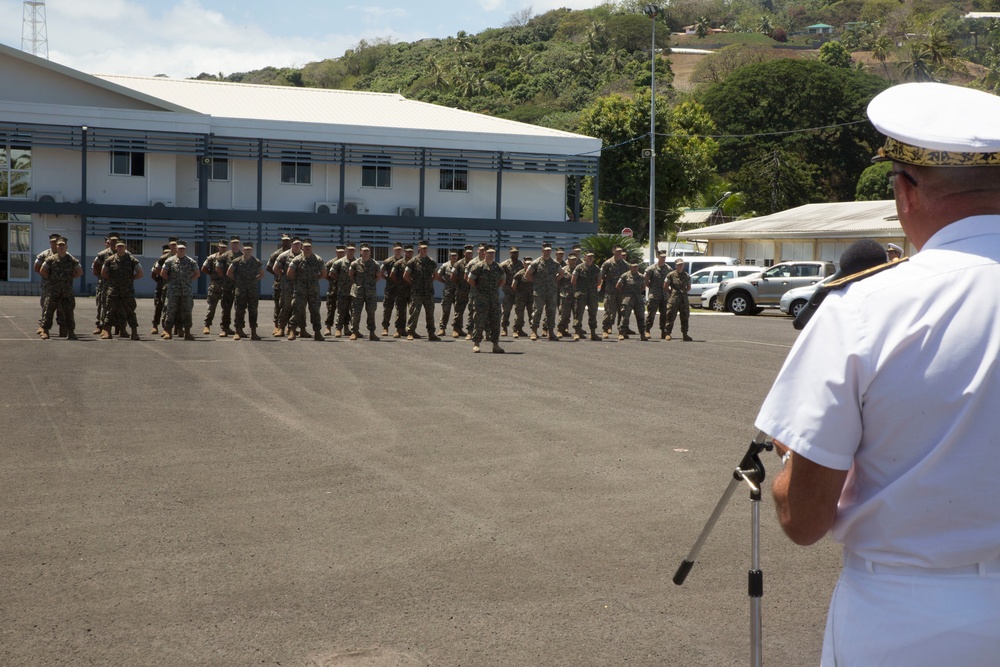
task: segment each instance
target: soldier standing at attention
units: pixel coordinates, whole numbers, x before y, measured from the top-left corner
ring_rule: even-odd
[[[557,335],[561,338],[569,336],[569,327],[575,308],[574,288],[572,284],[572,276],[578,261],[578,256],[570,253],[566,266],[562,269],[559,281],[559,292],[562,296],[560,307],[560,317],[557,329]]]
[[[344,331],[349,331],[352,319],[351,314],[352,299],[351,294],[352,285],[349,275],[349,267],[355,260],[356,247],[349,243],[346,247],[346,256],[334,262],[334,272],[337,278],[337,312],[335,337],[341,337]]]
[[[453,249],[449,253],[449,261],[443,264],[440,269],[438,275],[438,280],[443,284],[441,308],[442,310],[437,333],[438,336],[444,336],[446,332],[446,327],[450,318],[453,305],[455,302],[457,291],[457,284],[454,279],[454,276],[458,262],[458,251]]]
[[[665,331],[664,340],[670,341],[675,317],[679,312],[682,335],[685,342],[694,340],[688,335],[688,330],[690,309],[688,299],[688,293],[691,288],[690,276],[685,269],[685,263],[682,259],[675,262],[675,269],[668,273],[663,284],[663,288],[668,300],[667,312],[666,314],[667,322]]]
[[[390,325],[392,313],[395,303],[398,287],[393,274],[393,266],[402,259],[403,248],[401,243],[395,242],[393,248],[393,255],[382,261],[381,266],[381,273],[385,279],[384,291],[383,292],[382,335],[388,335],[388,329]]]
[[[282,253],[291,249],[291,238],[286,234],[282,234],[281,239],[281,246],[271,254],[266,265],[266,271],[274,276],[272,300],[273,298],[274,310],[273,320],[275,331],[275,336],[280,335],[280,330],[278,324],[281,308],[281,288],[283,277],[274,271],[274,266],[277,259]]]
[[[176,255],[166,260],[161,272],[167,283],[166,315],[162,337],[169,341],[172,337],[171,332],[177,324],[182,330],[184,339],[190,341],[195,340],[191,333],[193,302],[192,284],[201,274],[197,262],[186,255],[186,242],[178,241]]]
[[[235,299],[235,281],[228,277],[228,268],[231,263],[242,256],[241,241],[239,237],[233,236],[230,240],[228,251],[221,252],[217,260],[217,269],[223,276],[221,306],[222,308],[220,337],[226,337],[234,333],[231,327],[232,321],[232,311]]]
[[[473,267],[467,280],[472,290],[472,297],[476,302],[476,320],[473,332],[473,353],[480,353],[480,342],[485,339],[492,343],[492,352],[501,354],[505,351],[499,346],[500,324],[501,313],[500,309],[499,290],[504,283],[505,274],[495,261],[495,248],[487,247],[483,262],[479,262]]]
[[[601,267],[600,280],[598,287],[604,294],[604,315],[602,324],[604,340],[609,337],[617,319],[620,308],[620,300],[616,288],[617,282],[621,275],[629,270],[629,264],[623,258],[624,253],[622,246],[615,246],[613,250],[613,257],[606,260]]]
[[[221,262],[223,254],[227,251],[227,242],[221,238],[216,244],[217,252],[210,254],[203,263],[200,271],[211,278],[207,293],[207,310],[204,323],[203,334],[207,335],[211,333],[211,327],[217,307],[223,295],[225,275],[221,269]]]
[[[294,259],[302,253],[301,247],[302,243],[301,238],[295,237],[291,242],[289,250],[283,252],[276,258],[273,268],[273,272],[276,277],[280,277],[281,282],[280,289],[280,311],[273,335],[275,337],[285,336],[287,326],[292,314],[293,282],[287,276],[287,268]]]
[[[397,287],[395,306],[396,313],[394,338],[400,338],[406,335],[408,313],[411,295],[411,285],[403,279],[407,264],[413,257],[413,245],[405,245],[403,258],[394,263],[392,271],[393,279]]]
[[[559,341],[555,334],[556,308],[559,276],[562,269],[551,256],[552,247],[548,242],[542,245],[542,256],[529,265],[525,273],[524,280],[532,283],[534,305],[531,324],[532,333],[530,339],[535,342],[538,338],[538,329],[542,321],[542,314],[544,309],[545,314],[543,335],[546,332],[550,341]]]
[[[420,337],[416,331],[422,309],[425,314],[428,341],[437,341],[441,339],[435,334],[434,321],[434,282],[439,279],[436,262],[428,256],[428,242],[420,241],[418,245],[418,256],[413,258],[407,263],[403,279],[411,285],[411,297],[407,335],[407,340],[413,340]]]
[[[49,330],[52,325],[54,313],[58,310],[62,310],[62,319],[67,330],[67,339],[76,340],[74,315],[75,301],[72,286],[73,280],[83,275],[83,269],[78,260],[67,252],[67,239],[60,237],[56,244],[56,254],[49,256],[44,262],[38,273],[46,280],[45,311],[43,315],[42,330],[39,335],[41,339],[49,339]]]
[[[647,268],[644,274],[644,285],[648,289],[647,306],[647,313],[645,328],[651,337],[657,312],[660,316],[661,338],[666,339],[666,313],[667,307],[666,296],[663,290],[663,285],[670,270],[669,266],[665,262],[666,250],[657,250],[657,262]]]
[[[112,326],[123,332],[127,323],[131,331],[131,340],[140,340],[137,329],[136,304],[134,282],[143,277],[143,270],[137,259],[126,251],[126,242],[119,239],[116,243],[116,253],[104,262],[102,269],[102,278],[106,284],[106,325],[101,335],[101,339],[111,339]]]
[[[523,267],[514,274],[511,286],[515,294],[515,318],[513,332],[513,338],[528,337],[524,329],[526,310],[529,321],[532,315],[533,289],[532,283],[525,279],[525,274],[532,261],[531,257],[525,257]]]
[[[621,302],[623,311],[622,320],[624,328],[620,325],[618,340],[628,339],[629,321],[630,317],[634,314],[641,341],[648,341],[644,326],[644,288],[645,276],[638,272],[639,264],[635,262],[631,262],[629,271],[621,276],[616,285],[616,290],[621,296]]]
[[[352,284],[351,292],[353,301],[352,308],[352,324],[350,340],[358,340],[361,336],[359,329],[362,308],[366,309],[366,323],[369,334],[369,340],[374,341],[380,340],[375,332],[376,324],[375,313],[377,306],[377,283],[383,276],[379,263],[371,258],[371,247],[362,244],[361,251],[361,257],[353,262],[349,268],[349,274]]]
[[[324,263],[321,257],[313,253],[311,238],[302,242],[302,253],[294,258],[285,273],[293,285],[292,309],[293,313],[289,325],[288,341],[295,340],[297,330],[304,336],[306,329],[306,314],[307,308],[314,333],[314,341],[324,341],[321,331],[320,298],[320,280],[325,279],[327,275]]]
[[[162,254],[154,263],[151,270],[151,276],[154,280],[156,286],[154,294],[154,312],[150,334],[159,334],[158,327],[162,321],[165,297],[165,280],[161,277],[160,272],[164,262],[170,257],[176,254],[177,237],[170,237],[167,244],[162,246]]]
[[[468,304],[466,334],[466,340],[472,340],[472,330],[474,323],[475,301],[470,298]],[[479,243],[477,247],[478,256],[465,266],[464,273],[466,274],[474,268],[477,263],[485,260],[487,243]]]
[[[345,245],[336,245],[336,256],[327,262],[325,266],[327,272],[328,282],[327,296],[326,303],[327,311],[325,323],[324,335],[331,335],[332,331],[334,327],[337,309],[337,278],[335,272],[335,266],[336,262],[344,257],[346,253]]]
[[[470,264],[474,261],[473,254],[473,246],[465,245],[463,251],[463,258],[459,260],[453,278],[457,285],[454,320],[453,321],[453,337],[458,338],[467,334],[462,327],[466,310],[469,304],[471,286],[467,282],[467,273],[470,268]]]
[[[565,250],[562,246],[555,249],[555,259],[560,268],[564,270],[567,265],[567,262],[565,258]],[[562,284],[557,290],[557,300],[556,311],[557,315],[556,317],[558,320],[558,315],[561,311],[562,297],[563,295]]]
[[[227,270],[227,276],[235,282],[235,333],[233,339],[238,341],[246,337],[244,326],[246,313],[249,309],[250,339],[256,341],[262,340],[257,333],[258,318],[259,289],[258,284],[264,274],[264,267],[260,260],[253,255],[253,247],[250,242],[242,245],[242,255],[231,262]]]
[[[96,255],[92,267],[92,273],[98,280],[96,291],[96,295],[97,317],[95,323],[95,329],[92,334],[101,334],[105,326],[105,297],[106,285],[103,279],[100,278],[104,262],[114,253],[114,245],[118,239],[116,235],[109,235],[105,241],[105,248]]]
[[[578,340],[584,337],[582,322],[584,309],[588,309],[590,336],[591,341],[601,342],[602,338],[597,335],[597,317],[600,277],[601,269],[595,264],[593,252],[589,251],[585,254],[584,263],[574,269],[572,281],[576,303],[575,310],[574,325],[575,329],[574,340]]]
[[[43,251],[36,256],[33,268],[35,272],[40,274],[40,270],[46,259],[51,256],[57,253],[57,244],[60,236],[57,232],[49,235],[50,248]],[[46,278],[41,278],[40,303],[40,310],[41,314],[38,325],[39,324],[36,334],[41,334],[43,330],[43,326],[45,307],[44,303],[46,290]],[[65,326],[61,319],[62,313],[57,311],[56,316],[56,322],[59,327],[59,336],[64,337]]]
[[[511,246],[509,250],[509,258],[499,264],[504,271],[505,278],[503,289],[501,332],[503,336],[508,336],[510,321],[510,316],[515,304],[515,292],[512,286],[514,275],[524,267],[524,263],[519,258],[519,249],[515,246]]]

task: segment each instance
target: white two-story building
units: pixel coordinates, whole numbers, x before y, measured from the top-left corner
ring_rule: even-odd
[[[57,232],[69,238],[70,251],[86,265],[79,291],[92,293],[96,280],[88,270],[107,233],[118,232],[148,270],[169,236],[181,236],[202,260],[213,242],[234,235],[256,243],[256,254],[266,260],[283,232],[312,238],[317,252],[328,260],[337,244],[369,242],[377,259],[387,256],[393,243],[428,239],[438,259],[447,259],[447,249],[485,240],[497,244],[503,257],[508,244],[520,245],[523,254],[535,254],[544,240],[564,245],[597,231],[596,219],[580,221],[580,188],[585,179],[596,184],[601,142],[597,139],[405,99],[401,95],[168,79],[89,75],[0,45],[0,294],[37,292],[38,276],[31,271],[34,255],[48,246],[48,235]],[[139,293],[152,293],[152,281],[145,277],[138,285]]]

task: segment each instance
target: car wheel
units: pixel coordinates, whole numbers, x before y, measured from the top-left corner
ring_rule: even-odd
[[[790,306],[789,310],[789,314],[793,317],[797,317],[802,309],[802,308],[806,306],[807,302],[806,300],[795,300]]]
[[[726,299],[726,307],[728,311],[736,315],[748,315],[754,308],[754,303],[751,297],[745,292],[741,291],[728,295]]]

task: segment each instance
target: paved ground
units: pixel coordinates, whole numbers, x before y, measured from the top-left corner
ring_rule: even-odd
[[[722,493],[751,437],[753,418],[796,333],[786,317],[697,314],[691,320],[696,342],[505,342],[508,355],[471,354],[469,342],[235,341],[198,335],[198,342],[152,340],[142,327],[143,342],[95,340],[83,323],[81,342],[36,339],[37,299],[0,297],[0,426],[2,430],[0,580],[0,665],[185,665],[474,666],[737,665],[749,663],[747,576],[750,552],[749,493],[738,491],[683,588],[669,581]],[[839,549],[829,541],[805,550],[781,537],[768,492],[763,509],[764,659],[770,665],[817,665],[826,606],[838,569]],[[95,302],[84,298],[77,308],[79,322],[92,323]],[[149,322],[151,301],[140,301],[140,321]],[[764,459],[773,474],[779,463],[771,454]]]

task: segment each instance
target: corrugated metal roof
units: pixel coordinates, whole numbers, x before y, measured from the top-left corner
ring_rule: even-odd
[[[750,237],[767,238],[814,238],[821,237],[900,236],[902,233],[894,201],[853,202],[810,204],[765,216],[746,219],[678,233],[679,238],[706,240],[741,239]]]
[[[537,151],[558,154],[572,154],[600,150],[601,143],[598,139],[485,115],[406,99],[403,95],[354,91],[187,80],[158,77],[153,78],[109,75],[97,75],[100,79],[218,118],[364,128],[368,131],[378,128],[393,136],[398,132],[478,134],[483,139],[519,139],[523,142],[538,142],[543,145]]]
[[[717,209],[713,208],[706,208],[704,209],[686,209],[682,210],[680,218],[678,220],[678,225],[685,225],[704,224],[710,221]]]

